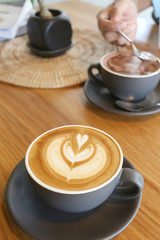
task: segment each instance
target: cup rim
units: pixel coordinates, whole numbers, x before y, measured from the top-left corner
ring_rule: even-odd
[[[115,72],[104,66],[103,61],[105,57],[114,53],[119,52],[117,51],[112,51],[114,52],[110,52],[108,53],[103,56],[102,57],[100,61],[100,65],[101,65],[103,69],[115,75],[119,76],[133,79],[134,78],[147,78],[155,75],[159,73],[160,73],[160,67],[159,65],[159,69],[156,71],[149,74],[143,75],[129,75],[116,72]],[[156,55],[157,59],[157,60],[159,63],[160,65],[160,60]]]
[[[47,131],[43,133],[33,140],[29,146],[26,152],[25,157],[25,166],[27,171],[29,175],[32,179],[34,181],[39,185],[45,189],[50,190],[50,191],[59,193],[64,194],[76,195],[77,194],[83,194],[95,191],[100,189],[104,187],[114,180],[120,172],[122,168],[123,162],[123,153],[121,148],[118,142],[109,134],[101,130],[90,126],[84,125],[79,125],[75,124],[77,125],[66,125],[54,128]],[[80,127],[92,129],[102,133],[106,135],[115,143],[118,148],[120,155],[120,162],[117,170],[111,178],[103,183],[95,187],[83,190],[65,190],[58,188],[53,187],[49,185],[48,185],[37,178],[32,171],[29,165],[28,160],[28,156],[31,148],[36,141],[44,135],[52,131],[63,128],[68,128],[70,127]]]

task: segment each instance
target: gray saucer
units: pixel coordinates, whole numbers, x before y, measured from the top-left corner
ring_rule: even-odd
[[[160,107],[155,108],[151,109],[148,109],[137,112],[132,112],[125,110],[122,109],[115,105],[114,103],[116,99],[112,96],[108,89],[104,86],[102,80],[101,80],[102,84],[102,85],[94,83],[93,81],[89,79],[85,84],[84,87],[84,91],[87,98],[96,105],[102,109],[106,111],[111,112],[117,114],[127,115],[140,116],[154,114],[160,112]],[[160,82],[159,84],[156,88],[147,98],[150,99],[150,103],[155,103],[160,101]],[[100,79],[101,79],[101,77],[99,74],[97,74]]]
[[[36,240],[76,240],[94,240],[109,239],[115,236],[125,229],[134,218],[139,208],[142,195],[129,202],[126,202],[110,199],[95,209],[87,212],[74,214],[62,212],[53,208],[41,201],[35,192],[29,180],[25,167],[24,158],[14,169],[8,181],[6,191],[6,199],[8,208],[14,220],[22,229],[25,232]],[[124,157],[124,167],[134,168],[132,164]]]

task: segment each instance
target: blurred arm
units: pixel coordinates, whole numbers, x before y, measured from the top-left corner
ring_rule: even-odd
[[[143,10],[152,5],[152,0],[133,0],[135,3],[137,7],[138,11],[139,12]]]

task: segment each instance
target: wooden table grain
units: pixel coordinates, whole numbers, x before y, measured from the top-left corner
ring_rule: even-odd
[[[140,208],[136,216],[129,226],[114,239],[120,240],[160,240],[160,113],[146,116],[126,116],[113,114],[102,110],[87,100],[84,94],[83,85],[73,87],[58,89],[33,89],[18,87],[0,82],[0,240],[30,240],[31,238],[22,231],[16,224],[10,215],[5,202],[5,189],[9,177],[18,162],[23,158],[28,147],[32,140],[43,132],[58,126],[70,124],[80,124],[92,126],[100,129],[109,133],[118,141],[122,148],[124,154],[144,177],[144,187],[142,200]],[[97,29],[97,24],[96,15],[100,9],[100,7],[82,2],[78,1],[58,3],[51,6],[60,9],[66,12],[69,16],[72,22],[73,27],[80,27],[84,28]],[[157,34],[158,26],[147,25],[147,23],[142,21],[140,26],[141,30],[137,34],[137,43],[140,46],[153,52],[160,57],[160,51],[156,48]]]

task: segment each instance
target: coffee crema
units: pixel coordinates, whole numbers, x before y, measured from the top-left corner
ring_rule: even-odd
[[[78,126],[72,126],[70,127],[58,128],[43,135],[33,144],[29,152],[28,159],[29,166],[36,177],[44,183],[55,188],[66,190],[84,190],[92,188],[104,183],[106,181],[110,179],[117,171],[120,165],[121,159],[121,154],[119,149],[115,142],[106,134],[95,129]]]
[[[135,56],[133,52],[134,51],[129,51],[125,50],[127,51],[122,51],[116,52],[106,56],[103,61],[103,66],[113,71],[121,74],[130,75],[147,75],[157,71],[160,67],[160,64],[157,59],[157,61],[148,61],[142,60]]]

